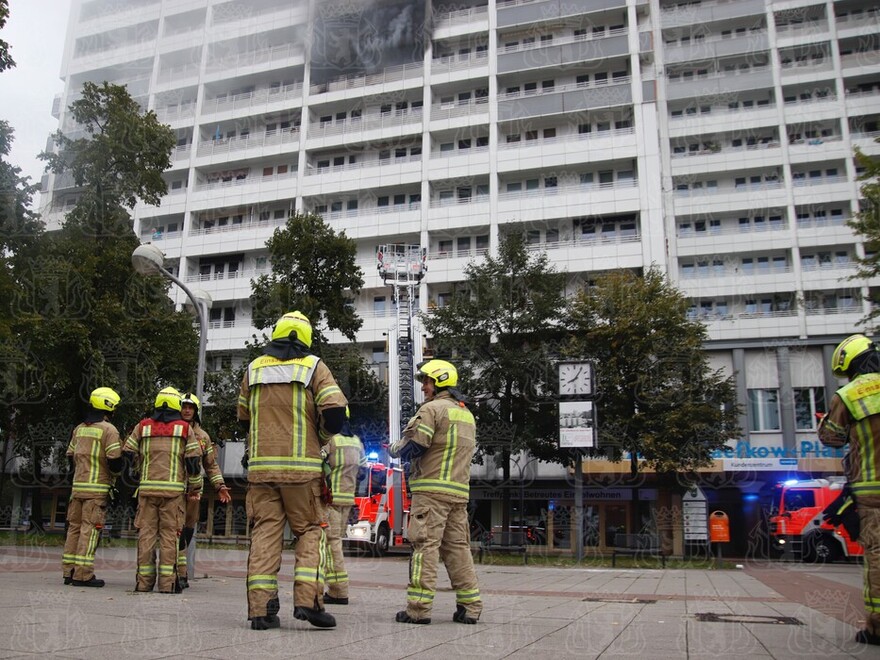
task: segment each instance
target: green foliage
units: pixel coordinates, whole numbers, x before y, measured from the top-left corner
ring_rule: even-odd
[[[313,326],[313,350],[320,355],[321,346],[326,344],[325,330],[337,330],[353,342],[362,322],[350,302],[359,293],[363,283],[362,271],[356,262],[356,244],[342,232],[337,234],[320,216],[297,214],[290,216],[285,227],[277,229],[267,243],[272,272],[252,282],[252,317],[254,325],[260,329],[270,328],[286,312],[299,310],[309,318]]]
[[[506,469],[509,454],[526,448],[543,460],[569,462],[568,453],[558,451],[554,401],[547,396],[554,378],[552,358],[564,333],[560,326],[566,306],[564,291],[566,275],[552,269],[545,253],[529,253],[521,235],[513,234],[502,238],[497,257],[488,256],[480,262],[473,262],[465,268],[465,281],[459,284],[448,305],[435,309],[423,318],[425,327],[436,343],[435,357],[449,358],[460,370],[460,389],[474,401],[473,409],[478,425],[478,441],[481,449],[488,454],[501,453],[501,466]]]
[[[565,353],[593,360],[596,366],[599,420],[599,442],[612,459],[619,460],[624,452],[644,458],[644,464],[662,473],[691,471],[711,464],[711,452],[739,433],[737,422],[738,410],[733,379],[711,369],[703,345],[707,335],[703,324],[687,319],[688,300],[653,267],[641,277],[629,271],[614,271],[598,278],[593,286],[580,292],[573,300],[569,325],[572,334]]]
[[[9,44],[4,40],[0,39],[0,72],[13,67],[16,63],[12,58],[9,49]],[[7,21],[9,14],[8,0],[0,0],[0,30],[4,27]]]
[[[858,235],[862,236],[865,243],[865,257],[856,257],[857,273],[849,279],[872,279],[880,275],[880,214],[880,157],[873,157],[865,154],[856,148],[856,160],[858,165],[865,169],[859,180],[863,182],[860,188],[860,212],[847,223]],[[872,298],[872,310],[861,322],[870,323],[880,316],[880,295],[874,294]],[[879,138],[874,142],[880,142]]]
[[[161,174],[171,166],[170,154],[175,144],[175,136],[169,126],[160,123],[152,110],[141,114],[141,108],[124,87],[104,82],[101,86],[88,82],[83,85],[81,97],[69,106],[71,117],[85,129],[86,137],[71,139],[59,131],[52,136],[57,147],[56,152],[42,152],[39,157],[47,162],[47,168],[58,174],[69,174],[77,186],[86,186],[86,193],[78,205],[80,217],[87,216],[92,222],[107,209],[112,213],[111,205],[119,205],[132,210],[138,199],[157,206],[168,188]]]
[[[60,176],[74,168],[84,193],[60,231],[40,235],[14,253],[13,270],[18,286],[5,319],[11,329],[10,350],[15,360],[7,367],[4,408],[0,423],[13,438],[17,453],[34,457],[34,477],[39,479],[39,463],[49,449],[68,441],[70,430],[84,412],[89,392],[100,385],[119,390],[123,400],[113,420],[123,433],[150,409],[157,390],[168,384],[187,389],[194,387],[198,340],[190,315],[176,311],[167,294],[169,283],[161,278],[138,276],[131,267],[131,253],[139,244],[126,209],[144,195],[153,199],[171,148],[168,127],[157,125],[153,116],[142,115],[124,88],[87,88],[85,100],[95,104],[92,118],[78,114],[91,138],[72,141],[60,135],[57,140],[62,152],[47,159]],[[134,150],[140,144],[149,145],[146,157]],[[156,147],[167,145],[163,160]],[[125,125],[131,131],[112,128]]]

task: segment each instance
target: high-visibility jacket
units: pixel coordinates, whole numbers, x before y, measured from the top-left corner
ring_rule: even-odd
[[[458,499],[469,499],[470,468],[475,449],[476,429],[474,417],[464,404],[458,401],[449,393],[442,391],[423,404],[409,421],[403,432],[401,440],[391,448],[392,455],[399,455],[406,443],[415,443],[424,448],[424,452],[411,461],[411,470],[408,482],[409,490],[415,494],[420,492],[442,494]]]
[[[880,373],[872,373],[858,376],[837,391],[832,398],[829,414],[823,419],[818,431],[821,442],[829,446],[838,447],[850,442],[846,460],[847,476],[852,490],[860,506],[880,507],[880,410]]]
[[[97,499],[106,497],[110,491],[114,478],[109,468],[107,459],[120,458],[122,449],[118,431],[114,425],[106,421],[91,423],[82,423],[74,429],[66,453],[74,462],[74,471],[72,491],[72,497],[76,499]]]
[[[355,435],[349,436],[337,433],[324,448],[327,455],[327,461],[330,471],[329,477],[331,490],[333,495],[333,504],[343,506],[353,505],[359,469],[366,466],[366,459],[363,445],[359,437]]]
[[[226,485],[221,470],[217,462],[213,443],[207,432],[202,428],[200,424],[193,422],[192,426],[201,451],[201,464],[211,484],[217,490]],[[197,474],[191,475],[188,479],[187,492],[191,494],[201,493],[204,482],[204,477],[201,470]]]
[[[147,496],[172,497],[183,495],[186,489],[187,476],[184,458],[201,458],[201,449],[191,426],[184,420],[161,422],[148,418],[140,421],[126,440],[124,451],[137,454],[140,460],[140,480],[138,494]]]
[[[322,428],[320,412],[327,409],[347,406],[347,401],[328,367],[317,357],[312,355],[285,360],[264,354],[250,363],[242,380],[238,404],[238,419],[249,421],[248,467],[248,481],[256,483],[300,483],[320,478],[322,470],[321,446],[329,441],[332,436]]]

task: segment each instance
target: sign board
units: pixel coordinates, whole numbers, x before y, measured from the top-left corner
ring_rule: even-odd
[[[722,461],[724,471],[796,471],[798,468],[798,458],[724,458]]]
[[[707,499],[699,487],[692,487],[683,497],[682,503],[683,513],[683,524],[684,540],[694,542],[706,542],[709,538],[707,519],[708,510],[707,505]]]
[[[588,448],[596,446],[596,430],[594,405],[592,401],[570,401],[559,403],[559,418],[560,448]]]
[[[721,511],[713,511],[709,518],[709,523],[710,541],[713,543],[726,542],[730,542],[729,518],[727,514]]]

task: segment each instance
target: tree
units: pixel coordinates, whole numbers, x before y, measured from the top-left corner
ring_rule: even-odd
[[[108,385],[120,392],[123,400],[113,420],[123,433],[150,409],[156,393],[165,384],[187,389],[193,388],[198,342],[191,315],[176,311],[167,294],[169,283],[160,277],[142,277],[133,272],[129,258],[139,244],[128,211],[139,200],[157,202],[165,188],[161,177],[174,142],[169,127],[158,124],[153,113],[142,113],[123,87],[86,85],[82,98],[70,107],[89,137],[73,140],[56,133],[57,153],[42,155],[58,176],[72,174],[80,190],[79,200],[60,230],[40,236],[29,261],[18,260],[15,274],[22,286],[13,301],[11,324],[22,366],[15,374],[17,395],[10,417],[18,455],[30,456],[32,473],[21,478],[38,493],[42,479],[41,465],[67,441],[73,424],[82,416],[91,389]],[[33,521],[40,523],[39,497],[35,497]]]
[[[320,347],[327,343],[324,330],[337,330],[353,342],[362,323],[350,302],[359,292],[364,283],[361,270],[356,261],[356,244],[341,231],[338,235],[319,215],[297,213],[290,216],[285,227],[277,229],[267,243],[272,272],[252,282],[252,321],[258,329],[270,328],[285,312],[299,310],[309,318],[313,326],[313,347],[320,355]]]
[[[688,300],[655,268],[651,268],[641,277],[630,271],[619,270],[600,276],[593,285],[581,291],[572,302],[569,327],[572,332],[566,351],[569,355],[592,360],[596,367],[599,446],[614,460],[619,461],[628,451],[633,475],[645,466],[654,469],[666,490],[662,490],[661,509],[668,513],[669,488],[679,485],[678,474],[691,473],[712,463],[711,453],[739,434],[734,377],[711,370],[703,345],[708,335],[702,323],[687,318]],[[666,552],[671,552],[671,527],[659,528]]]
[[[448,305],[434,308],[424,319],[425,327],[436,343],[435,357],[448,357],[459,369],[462,390],[474,400],[474,413],[477,420],[479,449],[485,454],[496,455],[506,484],[510,482],[510,458],[513,453],[526,449],[541,460],[568,463],[568,455],[558,450],[555,407],[550,395],[554,374],[551,364],[565,330],[560,326],[566,306],[564,291],[566,275],[551,268],[546,253],[529,253],[521,234],[511,234],[501,239],[497,257],[487,256],[483,261],[470,263],[465,269],[465,280],[457,286]],[[505,529],[509,527],[510,493],[505,488],[502,523]]]
[[[9,44],[4,40],[0,39],[0,72],[13,67],[15,63],[9,52]],[[8,18],[9,14],[8,0],[0,0],[0,30],[4,27]]]
[[[858,179],[863,182],[860,188],[861,197],[859,213],[847,223],[857,234],[864,238],[866,257],[856,257],[857,273],[850,279],[871,279],[880,275],[880,256],[877,249],[880,245],[880,158],[866,155],[857,146],[855,155],[857,164],[865,170]],[[880,316],[880,306],[874,304],[872,309],[862,321],[868,323]],[[874,303],[880,302],[880,297],[876,294],[872,296]],[[880,137],[874,141],[880,142]]]

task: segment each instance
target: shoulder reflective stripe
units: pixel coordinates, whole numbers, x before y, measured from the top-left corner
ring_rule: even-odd
[[[150,424],[146,424],[141,427],[141,437],[143,438],[147,438],[151,436],[151,432],[152,428]]]
[[[119,442],[115,442],[108,445],[107,445],[105,449],[106,453],[109,453],[120,449],[121,447],[120,443]]]
[[[475,420],[473,414],[467,409],[459,407],[450,407],[447,412],[449,420],[468,424],[475,425]]]
[[[429,438],[433,438],[434,432],[434,428],[424,424],[418,424],[416,430],[429,437]]]
[[[184,437],[184,426],[182,425],[175,425],[173,426],[172,435],[175,437]]]
[[[93,427],[79,427],[76,432],[76,437],[97,438],[99,439],[103,437],[104,432],[102,429]]]
[[[333,441],[337,447],[360,447],[360,440],[355,437],[348,437],[344,436],[336,435]]]

